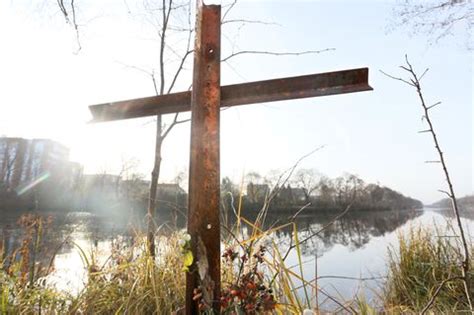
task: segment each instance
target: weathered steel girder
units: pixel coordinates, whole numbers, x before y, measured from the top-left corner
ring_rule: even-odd
[[[221,97],[220,90],[220,39],[221,7],[216,5],[203,5],[198,11],[196,26],[196,35],[194,60],[193,83],[194,88],[191,95],[191,138],[189,180],[189,197],[187,223],[188,232],[191,236],[191,246],[195,261],[199,261],[199,269],[196,262],[192,267],[194,271],[186,273],[186,315],[199,314],[198,302],[193,299],[195,289],[200,288],[202,295],[203,302],[211,306],[215,314],[220,314],[220,210],[220,150],[219,146],[220,104]]]
[[[277,79],[222,86],[221,93],[220,106],[225,107],[268,102],[349,93],[372,90],[368,83],[368,68],[355,69],[324,73]],[[95,105],[89,107],[93,117],[92,122],[101,122],[172,113],[191,111],[191,91],[176,93]]]

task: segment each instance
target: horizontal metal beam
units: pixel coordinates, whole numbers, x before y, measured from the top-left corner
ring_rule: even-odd
[[[269,102],[293,99],[332,95],[372,90],[368,83],[368,68],[355,69],[293,77],[268,80],[223,86],[221,88],[221,107],[225,107],[249,104]],[[101,122],[173,113],[191,111],[191,91],[170,94],[89,106],[93,118],[92,122]]]

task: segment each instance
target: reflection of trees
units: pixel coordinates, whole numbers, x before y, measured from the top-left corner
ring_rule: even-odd
[[[64,224],[64,220],[61,216],[56,219],[46,216],[41,216],[34,214],[26,214],[10,213],[5,210],[0,225],[0,242],[3,246],[0,250],[3,256],[5,263],[4,267],[7,268],[9,264],[20,259],[22,255],[27,255],[35,258],[29,262],[47,268],[51,263],[53,258],[60,250],[64,250],[65,241],[70,232],[69,227]]]
[[[474,207],[470,207],[468,208],[466,207],[460,211],[460,217],[465,219],[474,220]],[[454,218],[453,210],[451,209],[440,209],[442,210],[437,210],[434,212],[441,214],[446,217],[450,218]]]
[[[320,231],[317,235],[311,238],[301,245],[303,254],[312,256],[316,255],[321,256],[335,245],[339,244],[354,250],[365,245],[374,237],[382,236],[396,229],[422,214],[422,212],[408,211],[381,211],[359,212],[347,213],[347,214],[321,231],[322,227],[328,225],[333,219],[336,216],[330,212],[326,213],[319,213],[313,216],[301,217],[296,221],[298,228],[298,238],[301,240]],[[276,236],[281,247],[287,247],[291,244],[292,228],[288,227],[277,232]]]
[[[368,243],[372,238],[385,235],[419,216],[422,212],[406,211],[375,211],[365,212],[357,211],[348,213],[332,224],[328,225],[337,214],[332,211],[321,212],[308,216],[301,216],[296,219],[300,241],[319,231],[325,226],[328,226],[316,236],[301,244],[302,253],[307,256],[321,256],[335,245],[339,244],[353,250],[361,247]],[[119,235],[128,237],[132,234],[127,233],[127,222],[119,222],[106,217],[99,217],[82,213],[68,216],[57,214],[42,238],[43,250],[38,257],[43,264],[48,264],[54,253],[67,253],[71,251],[72,243],[65,241],[70,234],[74,239],[80,238],[88,241],[92,244],[100,241],[111,240]],[[24,231],[17,225],[18,213],[13,213],[9,215],[5,212],[0,225],[0,243],[4,240],[8,251],[11,253],[20,247],[24,236]],[[293,228],[289,226],[274,233],[276,241],[281,247],[283,253],[291,243]],[[269,216],[266,221],[270,225],[280,218],[279,225],[289,221],[283,218]]]

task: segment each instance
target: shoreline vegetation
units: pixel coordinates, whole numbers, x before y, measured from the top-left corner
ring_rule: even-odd
[[[445,287],[430,306],[430,311],[436,313],[460,312],[469,308],[463,296],[462,282],[456,280],[459,276],[459,268],[453,263],[459,260],[461,253],[455,241],[448,237],[450,231],[417,226],[413,226],[407,234],[398,236],[398,244],[380,255],[387,257],[388,272],[385,279],[380,281],[380,290],[375,293],[376,301],[366,301],[362,295],[346,301],[328,294],[311,279],[305,279],[302,270],[301,246],[305,240],[298,239],[298,225],[291,222],[263,230],[260,220],[251,221],[239,216],[234,224],[223,228],[222,277],[222,314],[301,314],[305,309],[313,310],[317,315],[331,312],[371,314],[386,312],[393,314],[413,314],[421,312],[441,285]],[[47,281],[49,274],[54,271],[54,257],[59,250],[47,241],[47,235],[54,232],[50,218],[31,214],[22,216],[17,224],[22,227],[22,240],[18,248],[7,249],[2,238],[0,273],[0,314],[112,314],[116,313],[141,314],[181,314],[184,302],[185,272],[200,272],[190,269],[194,258],[190,253],[187,235],[181,231],[163,231],[156,239],[158,252],[155,260],[146,252],[146,234],[136,230],[132,243],[118,239],[113,239],[110,256],[103,261],[94,250],[90,252],[67,239],[60,244],[75,247],[80,251],[87,274],[83,288],[77,295],[58,290]],[[281,248],[273,241],[272,234],[290,228],[292,241],[288,249]],[[208,302],[198,287],[195,292],[195,299],[203,314],[209,314]],[[315,304],[317,293],[333,301],[334,309],[325,309]],[[289,267],[285,261],[290,250],[296,253],[300,267]],[[245,235],[241,232],[244,225],[250,230]]]
[[[351,204],[352,211],[365,210],[387,210],[418,209],[424,207],[420,201],[406,196],[394,190],[379,184],[366,183],[356,175],[347,173],[332,179],[313,169],[292,170],[285,180],[275,175],[263,176],[254,172],[248,173],[244,179],[246,185],[233,183],[229,177],[223,177],[221,184],[222,209],[229,210],[233,207],[232,203],[239,201],[242,210],[249,212],[256,212],[268,206],[273,212],[286,212],[297,211],[303,207],[307,211],[343,209]],[[73,185],[62,185],[59,178],[49,178],[28,190],[21,190],[21,185],[16,187],[6,183],[0,183],[0,211],[25,210],[40,211],[44,209],[62,211],[66,209],[73,211],[85,211],[94,213],[107,212],[128,214],[131,208],[146,214],[149,182],[137,173],[124,177],[107,174],[97,174],[78,177]],[[155,208],[155,213],[175,212],[185,214],[188,196],[179,181],[175,183],[162,183],[157,185],[157,198]]]

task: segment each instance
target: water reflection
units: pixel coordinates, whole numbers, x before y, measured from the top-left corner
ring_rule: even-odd
[[[331,250],[336,244],[344,246],[351,250],[357,249],[365,245],[374,237],[384,236],[387,233],[392,232],[409,221],[423,214],[423,211],[414,211],[405,210],[401,211],[357,211],[353,212],[349,211],[339,218],[337,218],[341,213],[330,211],[319,211],[310,215],[304,215],[298,216],[295,220],[298,230],[298,236],[299,240],[309,239],[302,243],[301,247],[304,255],[321,257],[326,252]],[[277,231],[276,236],[280,245],[284,248],[290,246],[291,240],[293,236],[293,229],[291,225]],[[267,225],[276,225],[276,222],[281,222],[281,219],[270,214],[267,218]]]
[[[397,233],[406,229],[411,224],[425,224],[432,225],[435,220],[441,226],[453,213],[449,211],[389,211],[349,212],[337,220],[333,220],[339,213],[332,211],[319,213],[302,214],[295,220],[298,228],[298,239],[303,240],[320,231],[322,231],[301,245],[304,261],[304,271],[306,279],[313,279],[317,273],[321,278],[319,285],[329,293],[349,298],[360,289],[361,283],[347,280],[328,277],[336,275],[346,277],[370,277],[384,275],[387,247],[396,244]],[[80,251],[88,254],[95,250],[98,265],[104,263],[111,253],[112,241],[119,238],[128,242],[133,236],[128,219],[117,219],[93,215],[89,213],[71,213],[67,214],[49,213],[55,219],[43,238],[44,248],[37,259],[47,265],[53,254],[56,254],[53,271],[47,281],[60,289],[77,294],[85,284],[87,271]],[[17,223],[20,213],[5,213],[0,220],[0,235],[8,253],[21,246],[25,232]],[[275,239],[283,251],[290,246],[293,232],[292,227],[288,226],[275,232]],[[283,223],[289,221],[279,216],[269,215],[266,220],[268,225],[278,222]],[[297,259],[294,252],[288,256],[287,265],[296,265]],[[470,218],[474,216],[472,212],[463,215]],[[246,216],[252,221],[252,215]],[[365,295],[370,296],[370,291]]]

